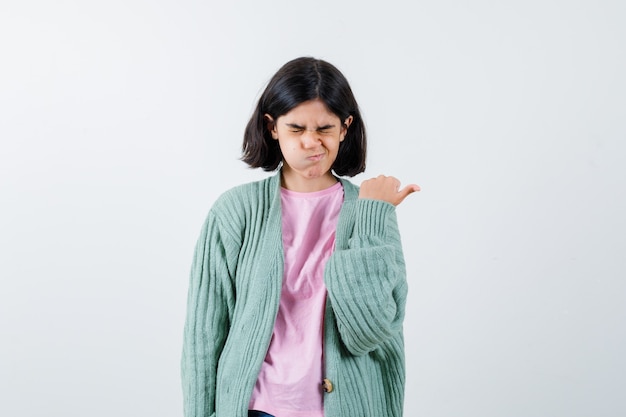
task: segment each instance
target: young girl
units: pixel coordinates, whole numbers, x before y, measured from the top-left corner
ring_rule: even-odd
[[[191,273],[182,362],[185,417],[230,417],[263,416],[288,417],[392,417],[402,416],[405,374],[402,326],[407,288],[404,261],[394,207],[420,187],[413,184],[400,189],[400,181],[383,175],[363,182],[360,188],[339,176],[353,176],[365,170],[366,134],[357,103],[346,79],[331,63],[311,58],[299,58],[285,64],[269,82],[245,130],[242,159],[251,166],[279,172],[264,180],[239,186],[223,194],[210,210],[197,244]]]

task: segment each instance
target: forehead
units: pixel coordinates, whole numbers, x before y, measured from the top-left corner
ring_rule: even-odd
[[[282,121],[286,123],[313,124],[318,124],[322,123],[325,124],[339,122],[339,117],[330,111],[327,107],[324,102],[319,99],[315,99],[301,103],[290,111],[277,119],[279,122]]]

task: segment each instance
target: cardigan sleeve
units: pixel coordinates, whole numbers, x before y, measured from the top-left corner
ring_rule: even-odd
[[[407,291],[406,274],[395,210],[393,205],[382,201],[359,199],[356,203],[356,214],[353,232],[346,248],[337,248],[327,263],[325,273],[325,281],[341,339],[348,350],[355,355],[367,354],[402,331]]]
[[[236,259],[237,243],[224,229],[215,213],[211,210],[204,224],[196,246],[191,270],[187,304],[187,313],[184,331],[183,349],[181,362],[184,408],[184,417],[211,417],[215,415],[215,399],[217,366],[228,332],[234,300],[234,290],[233,285],[234,263],[228,259]]]

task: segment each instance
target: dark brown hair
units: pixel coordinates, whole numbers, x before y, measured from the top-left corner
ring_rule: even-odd
[[[357,103],[347,80],[338,69],[326,61],[308,57],[301,57],[288,62],[273,76],[261,96],[245,131],[242,149],[243,155],[241,159],[253,168],[262,168],[266,171],[275,171],[281,164],[283,157],[277,141],[273,139],[263,115],[268,114],[275,120],[287,113],[300,104],[310,100],[319,99],[324,102],[328,109],[343,122],[351,115],[353,119],[344,139],[340,144],[337,157],[331,169],[339,176],[353,176],[365,171],[366,149],[366,131]]]

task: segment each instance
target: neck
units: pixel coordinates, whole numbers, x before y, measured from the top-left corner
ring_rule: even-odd
[[[291,175],[283,168],[281,171],[281,183],[282,187],[288,190],[298,192],[314,192],[326,189],[332,186],[338,182],[337,178],[329,171],[329,172],[318,178],[303,178]]]

